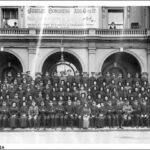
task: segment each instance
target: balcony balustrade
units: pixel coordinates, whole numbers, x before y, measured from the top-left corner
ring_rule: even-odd
[[[3,28],[1,28],[0,31],[0,36],[11,36],[9,35],[13,36],[14,35],[15,36],[20,35],[18,36],[23,35],[28,35],[29,33],[29,29],[20,28],[22,29],[16,28],[9,28],[11,29],[7,28],[9,29]]]
[[[39,29],[17,28],[13,28],[9,29],[1,28],[0,31],[0,37],[5,36],[39,36],[39,35],[44,36],[50,36],[55,37],[60,36],[58,37],[64,36],[69,37],[85,37],[83,36],[92,37],[123,37],[121,36],[128,37],[143,37],[150,36],[150,30],[144,29],[114,29],[116,30],[110,29],[43,29],[42,31]]]
[[[147,32],[148,33],[146,29],[114,29],[116,30],[110,29],[96,29],[96,30],[95,34],[101,36],[111,36],[109,37],[114,36],[132,36],[130,37],[135,36],[147,36]]]

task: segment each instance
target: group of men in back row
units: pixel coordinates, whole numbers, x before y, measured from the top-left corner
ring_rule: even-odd
[[[25,128],[27,127],[36,128],[42,127],[47,128],[55,128],[59,127],[63,128],[70,127],[86,128],[91,127],[91,128],[116,127],[121,128],[124,126],[145,127],[143,126],[149,127],[150,123],[150,87],[148,81],[148,77],[146,73],[132,75],[129,73],[123,77],[122,73],[117,74],[108,72],[105,74],[92,72],[92,75],[89,77],[88,73],[84,72],[81,74],[76,70],[74,77],[71,73],[71,69],[67,71],[67,77],[62,71],[60,77],[56,72],[51,77],[47,71],[43,76],[40,72],[36,74],[35,80],[30,76],[30,72],[24,73],[19,73],[14,78],[10,71],[6,78],[0,82],[0,128],[10,127],[13,129],[18,127]]]

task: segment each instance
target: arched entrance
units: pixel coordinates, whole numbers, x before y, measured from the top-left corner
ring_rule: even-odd
[[[104,62],[102,68],[102,70],[101,70],[104,75],[108,70],[111,73],[116,73],[114,74],[122,73],[125,77],[128,72],[132,74],[133,76],[136,73],[141,73],[141,68],[140,64],[136,58],[132,55],[128,53],[124,52],[119,52],[115,53],[109,56]]]
[[[0,52],[0,79],[3,80],[6,76],[8,73],[9,72],[11,72],[13,76],[17,76],[15,75],[19,72],[22,72],[23,70],[22,66],[18,58],[12,54],[8,52]]]
[[[63,62],[59,61],[61,60],[61,52],[57,52],[53,54],[48,57],[45,61],[42,68],[42,72],[45,74],[46,71],[50,73],[51,76],[54,72],[56,72],[60,73],[62,71],[67,71],[68,69],[72,70],[73,75],[76,70],[78,70],[81,74],[82,70],[82,67],[78,59],[73,55],[67,52],[63,52],[64,60]]]

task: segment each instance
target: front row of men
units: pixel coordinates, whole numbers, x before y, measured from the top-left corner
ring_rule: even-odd
[[[70,99],[64,104],[61,100],[54,106],[53,101],[49,101],[48,106],[42,101],[39,107],[34,100],[28,108],[26,102],[23,102],[21,108],[20,106],[20,110],[14,101],[11,107],[8,107],[6,102],[4,100],[0,109],[0,125],[1,129],[6,128],[4,127],[9,127],[13,129],[18,127],[20,128],[24,128],[28,127],[33,128],[33,127],[39,129],[39,127],[50,128],[54,128],[61,127],[62,129],[68,127],[89,128],[87,127],[93,128],[97,128],[110,127],[108,128],[115,127],[121,128],[124,126],[133,126],[137,127],[141,126],[145,126],[149,127],[150,109],[146,102],[147,101],[142,101],[139,105],[139,102],[135,100],[133,105],[130,105],[128,100],[122,103],[118,100],[115,107],[110,100],[106,103],[97,104],[94,100],[90,106],[88,103],[81,104],[80,100],[77,101],[75,105]]]

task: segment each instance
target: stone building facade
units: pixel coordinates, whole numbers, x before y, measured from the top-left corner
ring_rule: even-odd
[[[120,72],[126,75],[128,71],[133,74],[137,72],[139,73],[146,72],[150,73],[150,43],[149,39],[150,33],[149,26],[150,28],[150,8],[147,6],[140,6],[136,7],[132,6],[126,7],[105,7],[101,6],[97,7],[52,7],[48,8],[48,15],[46,22],[47,26],[43,26],[40,16],[45,13],[45,8],[29,7],[27,8],[23,6],[14,7],[8,6],[0,6],[0,19],[1,17],[0,26],[0,75],[2,79],[8,71],[12,71],[15,75],[16,72],[25,72],[29,70],[32,72],[41,72],[45,73],[46,71],[51,72],[59,61],[61,57],[62,50],[66,65],[70,66],[72,65],[80,72],[88,72],[89,74],[92,72],[102,72],[104,73],[108,71],[117,73]],[[115,22],[116,29],[110,29],[110,22]],[[78,15],[74,14],[70,17],[67,13],[74,13],[78,10]],[[66,20],[59,21],[61,14]],[[8,23],[8,27],[5,27],[6,20]],[[13,25],[16,21],[17,28]],[[84,23],[83,19],[87,20]],[[37,22],[38,16],[39,14],[39,19]],[[34,17],[36,14],[36,20]],[[53,21],[55,25],[54,27]]]

